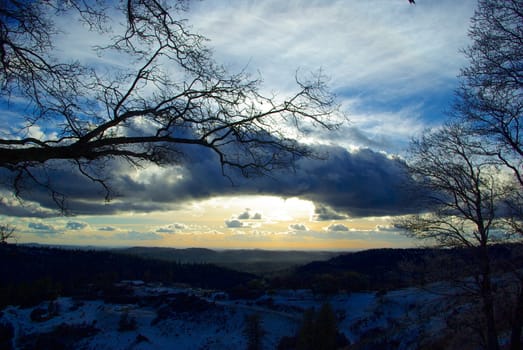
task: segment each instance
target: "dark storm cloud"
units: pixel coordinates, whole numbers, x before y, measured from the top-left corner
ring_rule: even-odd
[[[221,175],[220,168],[206,157],[202,157],[200,163],[192,163],[185,171],[184,180],[173,184],[171,194],[181,198],[203,198],[216,195],[258,194],[277,195],[287,197],[297,196],[315,202],[317,207],[315,215],[317,220],[343,219],[346,215],[355,216],[372,216],[402,214],[412,211],[412,184],[410,184],[402,161],[382,153],[366,149],[350,152],[341,147],[323,146],[316,148],[319,154],[325,155],[325,159],[302,159],[297,162],[295,170],[273,172],[270,177],[263,177],[251,179],[233,178],[234,187]],[[192,193],[187,189],[200,188]]]
[[[322,162],[311,160],[302,161],[300,172],[296,179],[302,190],[301,196],[312,201],[330,208],[338,214],[347,214],[351,216],[373,216],[402,214],[412,211],[411,203],[413,186],[409,182],[404,165],[401,160],[367,149],[351,153],[341,148],[331,147],[326,150],[329,156],[327,160]],[[326,214],[322,212],[316,214]]]
[[[216,156],[209,149],[187,148],[183,166],[174,166],[162,169],[158,174],[152,171],[144,179],[133,175],[133,168],[121,161],[108,161],[92,171],[105,171],[104,176],[116,196],[105,204],[103,188],[89,179],[80,175],[73,166],[58,165],[45,171],[55,189],[67,195],[67,206],[73,214],[95,215],[125,212],[146,212],[176,209],[188,201],[203,199],[220,195],[262,194],[289,197],[295,196],[312,201],[316,204],[315,220],[343,219],[347,214],[354,217],[402,214],[411,211],[411,190],[401,161],[381,153],[366,149],[350,152],[340,147],[322,146],[315,149],[326,159],[298,159],[295,170],[273,172],[270,177],[243,178],[232,172],[228,173],[229,177],[224,177]],[[22,195],[46,208],[57,208],[48,190],[33,186],[30,191],[23,192]],[[247,211],[239,215],[249,215],[249,220],[262,218]]]
[[[321,204],[317,204],[314,211],[313,220],[317,221],[321,221],[342,220],[347,219],[347,215],[342,215],[338,213],[332,209]]]
[[[24,181],[20,197],[22,205],[17,201],[5,202],[0,203],[0,214],[15,216],[50,217],[62,214],[54,198],[60,200],[63,193],[65,213],[70,214],[100,215],[120,213],[129,211],[142,212],[159,211],[167,209],[163,201],[168,195],[172,200],[174,192],[169,190],[166,195],[163,181],[170,182],[170,177],[159,178],[154,184],[148,185],[133,179],[129,175],[133,170],[127,163],[117,160],[113,160],[101,163],[95,163],[90,167],[84,169],[94,176],[97,172],[105,176],[98,176],[111,188],[110,201],[103,201],[107,194],[102,186],[79,173],[75,166],[65,162],[50,162],[45,169],[32,169],[32,176],[40,182],[48,184],[49,188],[40,186],[29,180]],[[10,185],[15,174],[9,173],[4,169],[0,169],[0,176],[4,175],[6,191],[13,190]],[[57,193],[54,197],[49,187]],[[35,206],[39,210],[34,210]]]
[[[49,217],[56,216],[56,211],[50,210],[37,203],[24,203],[18,199],[7,200],[6,197],[11,197],[10,193],[4,197],[0,193],[0,215],[10,216],[17,217],[21,217],[28,216],[36,218],[45,218]]]
[[[412,184],[410,184],[402,161],[368,149],[350,152],[342,147],[324,146],[316,149],[320,154],[325,155],[325,159],[303,159],[299,160],[294,171],[286,171],[274,172],[271,176],[253,179],[238,179],[236,188],[225,185],[219,180],[212,180],[205,182],[203,178],[204,171],[191,172],[191,176],[184,184],[195,182],[207,187],[208,193],[219,195],[236,194],[240,192],[247,194],[264,194],[291,197],[295,196],[313,201],[316,205],[315,220],[334,220],[345,219],[347,215],[356,217],[367,216],[393,215],[412,212]]]

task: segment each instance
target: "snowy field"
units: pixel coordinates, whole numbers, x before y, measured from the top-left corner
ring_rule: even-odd
[[[375,292],[344,294],[327,297],[316,297],[308,291],[280,291],[252,300],[228,300],[222,293],[203,290],[172,288],[130,283],[126,288],[133,296],[132,303],[110,302],[99,300],[84,300],[64,297],[29,308],[7,307],[0,313],[0,323],[11,324],[14,332],[14,349],[62,346],[78,349],[245,349],[248,342],[244,333],[246,316],[255,314],[260,316],[263,332],[263,345],[265,349],[276,349],[283,336],[294,336],[300,324],[304,310],[318,308],[325,302],[329,302],[336,313],[338,328],[351,342],[365,348],[364,343],[370,339],[375,346],[381,343],[393,344],[398,349],[414,349],[418,347],[420,336],[428,332],[433,332],[442,326],[443,319],[435,311],[441,303],[435,295],[416,289],[409,289],[380,293]]]

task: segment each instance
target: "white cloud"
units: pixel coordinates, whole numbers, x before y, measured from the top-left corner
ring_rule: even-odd
[[[334,141],[339,145],[376,148],[390,152],[399,152],[411,136],[433,122],[444,118],[445,102],[449,100],[457,83],[456,76],[467,62],[459,50],[467,45],[469,21],[476,5],[476,0],[419,1],[416,7],[405,2],[385,0],[363,1],[347,1],[337,0],[315,1],[298,0],[290,2],[271,0],[259,2],[235,0],[194,3],[191,7],[189,20],[199,32],[211,39],[210,44],[219,62],[237,71],[246,67],[255,74],[260,71],[266,91],[287,93],[293,90],[296,70],[303,74],[320,69],[331,79],[330,85],[336,92],[351,121],[350,129],[344,129]],[[362,138],[349,139],[350,133],[357,131]],[[331,133],[327,138],[317,135],[316,140],[333,140]]]
[[[453,78],[463,60],[459,58],[458,49],[464,46],[467,40],[468,19],[472,14],[476,1],[470,0],[458,2],[446,0],[435,3],[421,2],[415,8],[399,1],[304,1],[283,2],[274,0],[260,2],[229,0],[224,5],[224,1],[203,2],[192,6],[189,19],[196,29],[211,39],[211,45],[221,61],[241,67],[250,62],[250,69],[259,69],[268,83],[278,82],[287,84],[297,68],[309,71],[321,68],[332,77],[335,86],[351,86],[359,88],[380,83],[385,93],[408,93],[410,89],[431,86],[438,83],[440,77]]]

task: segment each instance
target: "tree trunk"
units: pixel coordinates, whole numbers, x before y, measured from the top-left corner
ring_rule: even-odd
[[[496,325],[494,317],[494,307],[493,303],[492,294],[488,292],[488,295],[483,295],[484,312],[486,317],[487,325],[487,350],[500,350],[499,346],[497,334]]]
[[[487,341],[487,350],[500,350],[497,334],[494,309],[494,302],[491,279],[490,262],[488,250],[488,246],[486,244],[481,247],[480,259],[481,259],[480,265],[482,270],[481,273],[480,291],[483,302],[483,309],[487,327],[486,331]]]
[[[521,286],[517,300],[517,302],[514,313],[515,312],[512,325],[510,346],[510,350],[522,350],[521,338],[523,325],[523,286]]]

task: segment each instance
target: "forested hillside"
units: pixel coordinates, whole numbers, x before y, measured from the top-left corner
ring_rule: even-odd
[[[105,250],[86,250],[6,245],[0,247],[0,305],[15,304],[31,304],[46,299],[51,299],[59,295],[82,294],[96,294],[97,289],[110,288],[116,282],[123,280],[133,280],[154,281],[166,283],[181,283],[197,287],[215,289],[226,289],[249,282],[254,276],[249,274],[226,269],[208,264],[185,264],[142,258],[120,254]]]

